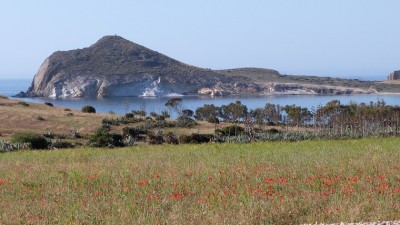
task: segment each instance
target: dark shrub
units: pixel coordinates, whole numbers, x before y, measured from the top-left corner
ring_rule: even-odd
[[[37,116],[36,119],[40,121],[44,121],[45,119],[41,116]]]
[[[275,128],[272,128],[268,130],[265,132],[273,134],[282,133],[282,132]]]
[[[25,107],[29,107],[30,105],[27,103],[22,101],[17,103]]]
[[[182,116],[191,117],[195,114],[194,113],[192,110],[188,109],[184,109],[183,111],[182,109]]]
[[[75,116],[74,115],[73,113],[67,113],[66,116],[71,117]]]
[[[90,138],[89,143],[91,146],[98,147],[122,147],[124,146],[123,142],[123,138],[122,135],[118,134],[110,134],[107,129],[99,128]]]
[[[178,139],[174,133],[170,132],[168,132],[165,136],[164,138],[166,143],[169,144],[177,144],[179,143]]]
[[[158,114],[154,112],[152,112],[151,111],[150,116],[155,118],[156,116],[157,118]]]
[[[64,108],[64,111],[70,111],[72,110],[68,108]]]
[[[160,135],[152,133],[148,133],[147,137],[148,136],[147,142],[150,144],[157,144],[159,145],[163,143],[164,141],[163,137],[161,136],[163,135]]]
[[[209,118],[208,117],[207,122],[212,123],[217,123],[218,124],[220,122],[218,118]]]
[[[123,128],[123,136],[125,136],[125,137],[129,136],[135,139],[142,139],[139,137],[145,137],[143,136],[147,134],[147,130],[143,128],[139,127],[135,128],[136,127],[127,127]]]
[[[211,134],[200,134],[194,133],[190,135],[181,135],[179,138],[179,143],[183,144],[194,143],[198,144],[199,143],[206,143],[210,142],[213,137],[213,135]]]
[[[165,117],[161,115],[158,115],[154,118],[158,121],[165,121]]]
[[[50,148],[56,149],[69,148],[73,148],[75,147],[72,143],[64,141],[54,141],[56,142],[52,142],[50,145]]]
[[[163,116],[165,118],[170,118],[170,115],[168,111],[165,110],[161,112],[161,116]]]
[[[32,149],[47,149],[49,144],[47,140],[43,137],[31,134],[22,134],[18,135],[13,135],[11,138],[11,142],[14,143],[20,143],[18,144],[28,143]]]
[[[134,114],[132,113],[126,113],[125,116],[125,118],[129,119],[134,118]]]
[[[87,105],[83,107],[81,111],[85,113],[96,113],[96,112],[95,108],[89,105]]]
[[[191,118],[185,116],[181,116],[177,118],[177,126],[180,127],[185,127],[190,128],[195,126],[196,125],[197,125],[196,121]]]
[[[132,110],[132,114],[145,117],[146,116],[146,112],[142,110]]]
[[[54,105],[53,104],[49,102],[45,102],[44,104],[48,106],[53,107]]]
[[[227,136],[236,136],[243,133],[244,132],[244,128],[241,127],[236,125],[230,125],[232,126],[228,126],[218,130],[217,131],[220,135]]]
[[[117,147],[124,147],[123,138],[124,137],[120,134],[112,133],[111,136],[111,145]]]

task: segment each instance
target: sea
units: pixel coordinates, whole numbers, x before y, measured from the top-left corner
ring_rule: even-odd
[[[364,94],[360,95],[333,95],[329,96],[311,95],[282,95],[260,96],[242,96],[238,95],[226,96],[181,96],[184,109],[190,109],[194,111],[205,104],[213,104],[217,106],[226,105],[236,101],[240,101],[250,109],[254,109],[260,107],[264,107],[266,103],[278,104],[284,106],[293,104],[311,109],[315,109],[319,106],[323,106],[330,101],[334,100],[338,100],[343,104],[347,104],[353,102],[358,104],[363,103],[377,102],[379,100],[383,100],[389,105],[400,105],[400,94]],[[56,106],[67,108],[80,110],[84,105],[90,105],[94,107],[98,113],[113,113],[122,115],[133,110],[145,110],[148,114],[151,112],[161,113],[163,111],[168,109],[164,104],[174,95],[169,97],[123,97],[101,98],[77,98],[63,99],[41,98],[24,98],[19,100],[29,102],[40,103],[49,102]],[[0,79],[0,95],[6,96],[10,98],[22,91],[26,91],[33,80],[21,79]],[[177,116],[172,112],[170,112],[173,117]]]

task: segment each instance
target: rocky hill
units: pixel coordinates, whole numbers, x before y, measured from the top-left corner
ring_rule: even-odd
[[[54,53],[44,61],[34,78],[32,85],[26,93],[27,96],[64,97],[123,96],[133,96],[142,95],[146,88],[154,88],[154,81],[161,81],[157,85],[158,91],[154,90],[157,94],[182,93],[197,93],[198,88],[212,86],[216,83],[221,82],[229,82],[233,79],[212,71],[188,65],[129,41],[118,36],[105,36],[98,41],[93,45],[87,48],[68,51],[59,51]]]
[[[183,94],[223,95],[234,94],[337,94],[370,93],[377,91],[368,82],[363,85],[346,85],[330,83],[321,86],[315,79],[311,82],[302,82],[294,76],[283,76],[278,71],[265,69],[249,68],[225,70],[211,70],[188,65],[156,52],[118,36],[105,36],[90,47],[76,50],[55,52],[45,60],[37,72],[29,89],[25,92],[20,92],[19,97],[51,97],[55,98],[78,97],[104,97],[127,96],[157,96]]]

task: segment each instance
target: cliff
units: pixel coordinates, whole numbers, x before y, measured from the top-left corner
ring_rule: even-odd
[[[45,97],[93,97],[122,96],[133,96],[142,95],[146,88],[155,88],[151,85],[156,81],[160,81],[157,87],[157,94],[166,95],[172,93],[197,93],[198,88],[210,86],[218,82],[230,82],[231,78],[226,77],[209,70],[190,66],[117,36],[105,36],[98,41],[93,45],[87,48],[68,51],[59,51],[54,53],[44,61],[35,76],[31,86],[25,94],[32,97],[40,96]]]
[[[364,83],[342,88],[342,83],[322,86],[315,82],[318,78],[310,79],[308,83],[302,83],[303,76],[285,76],[274,70],[253,68],[248,68],[225,70],[211,70],[188,65],[132,42],[118,36],[105,36],[90,47],[76,50],[55,52],[45,60],[37,72],[29,89],[25,92],[20,92],[19,97],[48,97],[57,98],[80,97],[107,97],[130,96],[160,96],[182,94],[223,95],[234,94],[338,94],[371,93],[376,91],[371,88],[371,83]]]

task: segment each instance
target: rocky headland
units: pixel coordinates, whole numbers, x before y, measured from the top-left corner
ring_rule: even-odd
[[[358,94],[375,93],[387,89],[392,84],[386,84],[364,81],[334,78],[305,76],[292,76],[282,75],[277,71],[268,69],[248,68],[225,70],[215,70],[200,68],[183,63],[118,36],[105,36],[89,47],[75,50],[55,52],[44,61],[35,75],[32,83],[28,90],[17,95],[19,97],[40,97],[63,98],[90,97],[154,96],[179,95],[230,95],[234,94],[253,95],[299,94],[317,95]]]

